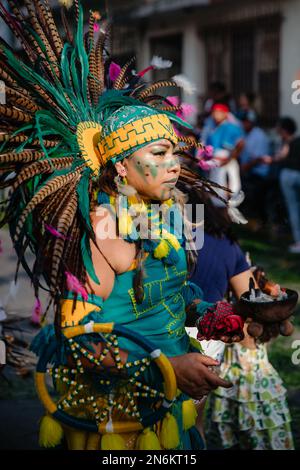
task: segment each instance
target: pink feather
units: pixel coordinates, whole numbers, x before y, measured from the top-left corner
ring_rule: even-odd
[[[35,302],[32,312],[31,318],[31,322],[36,325],[40,325],[41,318],[42,314],[42,307],[41,302],[39,298],[37,298],[36,297]]]
[[[167,99],[170,104],[174,106],[178,106],[179,104],[179,100],[178,96],[168,96]]]
[[[213,158],[213,147],[210,145],[209,145],[204,148],[199,149],[197,152],[196,158],[200,160],[201,159],[209,160]]]
[[[181,106],[181,114],[184,119],[196,113],[197,112],[197,108],[192,104],[188,103],[182,103]]]
[[[99,32],[100,31],[100,27],[99,24],[95,23],[94,22],[93,30],[94,28],[94,32]]]
[[[67,286],[68,290],[81,295],[84,300],[87,301],[88,299],[88,294],[86,290],[82,284],[80,282],[77,277],[72,274],[71,273],[66,271],[65,273],[67,281]]]
[[[144,76],[148,71],[153,70],[156,68],[152,65],[151,65],[141,71],[137,73],[139,74],[136,74],[140,77]]]
[[[208,171],[219,166],[219,162],[213,159],[209,160],[201,159],[203,160],[199,160],[198,165],[202,170],[207,171]]]
[[[57,238],[60,238],[66,240],[67,238],[54,228],[54,227],[47,224],[44,225],[45,227],[51,234]]]
[[[115,62],[111,62],[110,66],[109,67],[109,76],[111,80],[112,81],[114,82],[118,77],[121,71],[121,67],[117,64]]]

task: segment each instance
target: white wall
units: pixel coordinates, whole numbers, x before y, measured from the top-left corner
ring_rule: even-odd
[[[195,94],[191,95],[184,93],[183,100],[196,106],[199,105],[199,96],[201,97],[206,91],[206,69],[205,48],[204,43],[197,31],[197,28],[195,24],[190,24],[184,29],[183,44],[183,61],[182,72],[195,84],[197,91]],[[196,117],[195,115],[193,121]]]
[[[137,68],[140,70],[148,66],[151,59],[150,54],[150,43],[151,37],[168,35],[176,33],[182,33],[183,37],[182,56],[182,68],[181,73],[185,75],[196,87],[197,91],[192,95],[189,95],[183,92],[183,101],[192,104],[196,106],[199,105],[199,99],[206,91],[206,79],[205,50],[204,43],[198,33],[197,26],[190,21],[186,23],[174,24],[169,28],[160,29],[152,26],[151,31],[140,32],[137,48]],[[196,115],[191,117],[191,122],[195,121]]]
[[[300,80],[300,0],[290,0],[282,3],[283,7],[283,18],[281,39],[280,68],[280,115],[288,115],[294,118],[297,122],[300,131],[300,104],[293,104],[291,99],[293,91],[292,88],[292,82],[297,79]]]

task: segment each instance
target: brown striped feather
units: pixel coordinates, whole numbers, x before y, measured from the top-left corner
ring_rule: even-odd
[[[24,163],[31,162],[40,158],[44,156],[44,152],[40,152],[32,150],[23,150],[23,152],[13,152],[0,154],[0,164],[13,162],[18,163]]]
[[[95,105],[99,96],[97,83],[91,75],[96,77],[97,72],[96,63],[95,51],[94,28],[95,21],[91,12],[89,20],[89,31],[88,35],[89,49],[89,75],[88,80],[89,88],[93,104]]]
[[[8,87],[6,87],[6,91],[7,103],[24,108],[30,112],[35,112],[38,110],[43,109],[35,103],[33,99],[29,99],[20,92],[12,88]]]
[[[102,94],[104,90],[104,85],[105,69],[103,56],[103,52],[106,35],[105,33],[100,33],[99,37],[97,41],[95,54],[96,62],[96,74],[97,78],[99,81],[99,88],[100,94]]]
[[[135,59],[135,57],[132,57],[122,68],[119,75],[114,83],[113,88],[117,90],[119,90],[123,88],[126,82],[126,76],[128,69]]]
[[[62,158],[54,158],[50,160],[40,160],[28,165],[19,172],[12,186],[14,190],[20,185],[24,183],[27,180],[33,177],[38,174],[47,173],[53,172],[53,168],[57,169],[56,170],[65,168],[71,165],[73,160],[71,157],[66,157]]]
[[[12,106],[0,105],[0,115],[2,118],[4,117],[10,120],[11,120],[23,123],[24,122],[31,122],[33,118],[30,114],[24,112]]]
[[[60,215],[58,223],[56,228],[62,235],[66,236],[76,214],[77,208],[77,196],[76,192],[72,192],[71,196],[66,206]],[[66,240],[62,238],[56,238],[52,255],[52,261],[50,281],[50,288],[56,291],[57,289],[57,277],[58,273],[61,263],[63,257],[64,247]]]
[[[28,11],[29,15],[29,20],[34,30],[40,38],[44,45],[46,50],[47,55],[52,64],[52,66],[57,76],[59,76],[60,72],[57,63],[57,58],[38,20],[36,10],[33,5],[31,0],[24,0],[24,2]]]
[[[57,55],[60,58],[63,47],[63,43],[54,20],[50,6],[48,0],[44,0],[45,6],[45,13],[51,34],[55,47]]]
[[[54,178],[44,185],[33,197],[27,205],[20,216],[16,228],[15,237],[14,241],[17,242],[23,226],[28,216],[45,198],[51,194],[56,192],[63,186],[70,182],[78,176],[85,165],[82,165],[73,172],[66,175],[61,175]]]
[[[142,100],[160,88],[165,87],[178,87],[178,86],[175,81],[169,80],[161,80],[151,85],[142,91],[143,92],[138,93],[137,98],[141,100]]]

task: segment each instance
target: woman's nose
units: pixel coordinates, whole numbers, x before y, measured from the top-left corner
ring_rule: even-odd
[[[168,161],[167,171],[170,173],[176,173],[176,174],[180,172],[180,164],[178,156],[171,156],[169,162]]]

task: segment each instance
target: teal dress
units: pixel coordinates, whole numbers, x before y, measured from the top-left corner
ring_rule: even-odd
[[[185,252],[182,246],[178,252],[178,258],[175,264],[169,265],[156,258],[150,253],[144,263],[145,272],[144,287],[144,300],[138,305],[135,299],[133,287],[133,278],[136,270],[131,270],[116,276],[113,289],[108,299],[104,301],[98,296],[89,294],[87,302],[95,304],[95,311],[91,312],[78,323],[86,324],[91,321],[98,323],[118,323],[143,336],[150,341],[167,356],[171,357],[197,351],[190,343],[190,339],[185,330],[185,321],[186,317],[185,308],[194,298],[198,298],[203,294],[197,286],[187,281],[187,265]],[[190,398],[181,393],[177,398],[172,408],[172,412],[177,420],[180,436],[180,449],[204,448],[195,427],[185,432],[183,428],[181,411],[183,401]],[[118,338],[120,348],[128,351],[128,361],[132,361],[144,356],[145,352],[136,344],[124,338]],[[54,335],[53,326],[48,325],[38,336],[32,344],[32,350],[39,354],[41,347]],[[197,306],[200,316],[213,304],[202,302]],[[151,382],[162,385],[161,377],[153,375]],[[86,347],[91,335],[81,335],[82,342]],[[72,299],[74,294],[69,291],[64,298]],[[63,363],[63,356],[61,359],[57,361]]]

